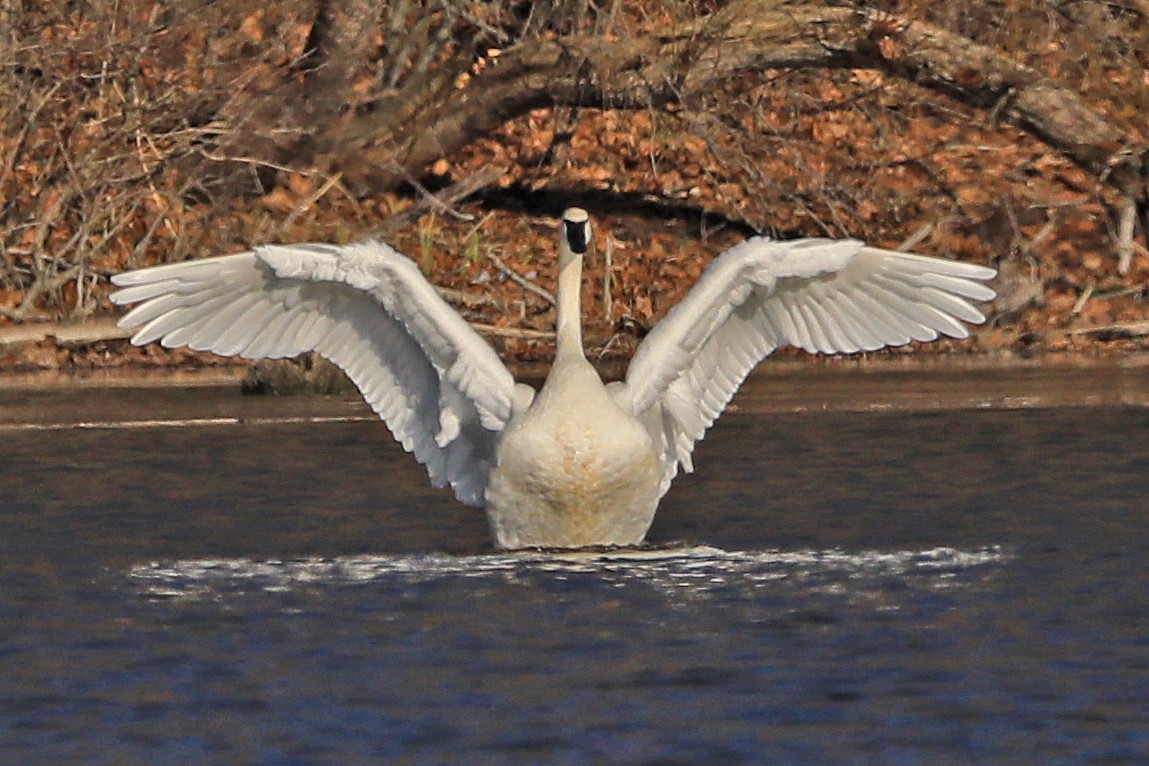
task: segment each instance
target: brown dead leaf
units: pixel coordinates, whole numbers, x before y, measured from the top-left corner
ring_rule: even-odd
[[[259,206],[268,211],[282,213],[291,213],[297,206],[298,198],[286,188],[282,186],[277,186],[270,192],[264,195],[258,199]]]
[[[262,23],[264,12],[263,10],[259,10],[247,16],[243,21],[238,31],[250,40],[254,42],[261,42],[264,38],[264,33]]]

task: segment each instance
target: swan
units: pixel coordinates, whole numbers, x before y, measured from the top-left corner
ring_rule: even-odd
[[[495,544],[502,549],[631,546],[643,542],[658,505],[678,471],[692,472],[691,453],[759,360],[787,343],[815,354],[853,353],[948,336],[961,339],[986,318],[971,302],[992,300],[996,293],[983,283],[997,273],[988,267],[868,247],[858,240],[749,238],[713,259],[687,294],[641,342],[623,380],[605,385],[583,353],[579,289],[584,257],[592,236],[587,211],[570,207],[559,224],[556,357],[540,391],[516,381],[492,348],[441,298],[412,261],[384,243],[263,245],[247,252],[120,273],[113,277],[115,305],[137,304],[118,321],[121,327],[138,328],[131,341],[253,358],[283,358],[313,350],[343,369],[400,444],[425,466],[435,487],[450,486],[461,503],[485,508]]]

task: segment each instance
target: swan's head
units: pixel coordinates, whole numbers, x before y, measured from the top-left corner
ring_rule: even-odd
[[[572,207],[564,211],[560,228],[560,265],[572,256],[582,256],[587,250],[590,239],[590,223],[588,214],[584,209]]]

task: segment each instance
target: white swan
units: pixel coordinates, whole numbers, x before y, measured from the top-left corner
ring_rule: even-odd
[[[990,301],[996,294],[981,282],[996,275],[987,267],[872,248],[853,240],[806,239],[782,243],[758,236],[735,246],[710,263],[697,283],[641,343],[623,381],[604,386],[581,346],[580,286],[583,256],[591,236],[587,212],[573,207],[565,212],[560,226],[556,360],[540,392],[516,382],[490,346],[433,290],[413,262],[384,243],[269,245],[241,254],[162,266],[115,275],[115,304],[140,303],[119,321],[122,327],[138,327],[133,344],[152,342],[250,358],[281,358],[314,350],[343,369],[403,446],[426,466],[434,486],[450,485],[462,503],[485,507],[497,546],[505,548],[640,544],[678,468],[692,472],[691,452],[755,364],[785,343],[818,353],[847,353],[969,334],[962,322],[981,323],[985,318],[969,301]]]

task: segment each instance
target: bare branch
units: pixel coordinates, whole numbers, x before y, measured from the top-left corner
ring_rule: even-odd
[[[1113,122],[1090,108],[1076,93],[994,50],[927,23],[894,18],[887,13],[851,8],[781,7],[771,0],[741,0],[708,18],[690,22],[657,37],[616,39],[579,35],[528,41],[507,51],[464,86],[443,80],[409,86],[395,101],[409,106],[399,115],[384,109],[362,117],[350,134],[372,142],[361,155],[373,169],[371,181],[388,187],[399,181],[386,165],[393,161],[415,170],[464,146],[527,110],[545,106],[602,106],[634,108],[689,102],[724,80],[749,71],[819,67],[880,70],[983,109],[1032,133],[1124,195],[1139,201],[1149,198],[1149,148],[1129,146],[1129,139]],[[427,88],[437,89],[437,106],[418,112],[411,104],[426,104]]]

